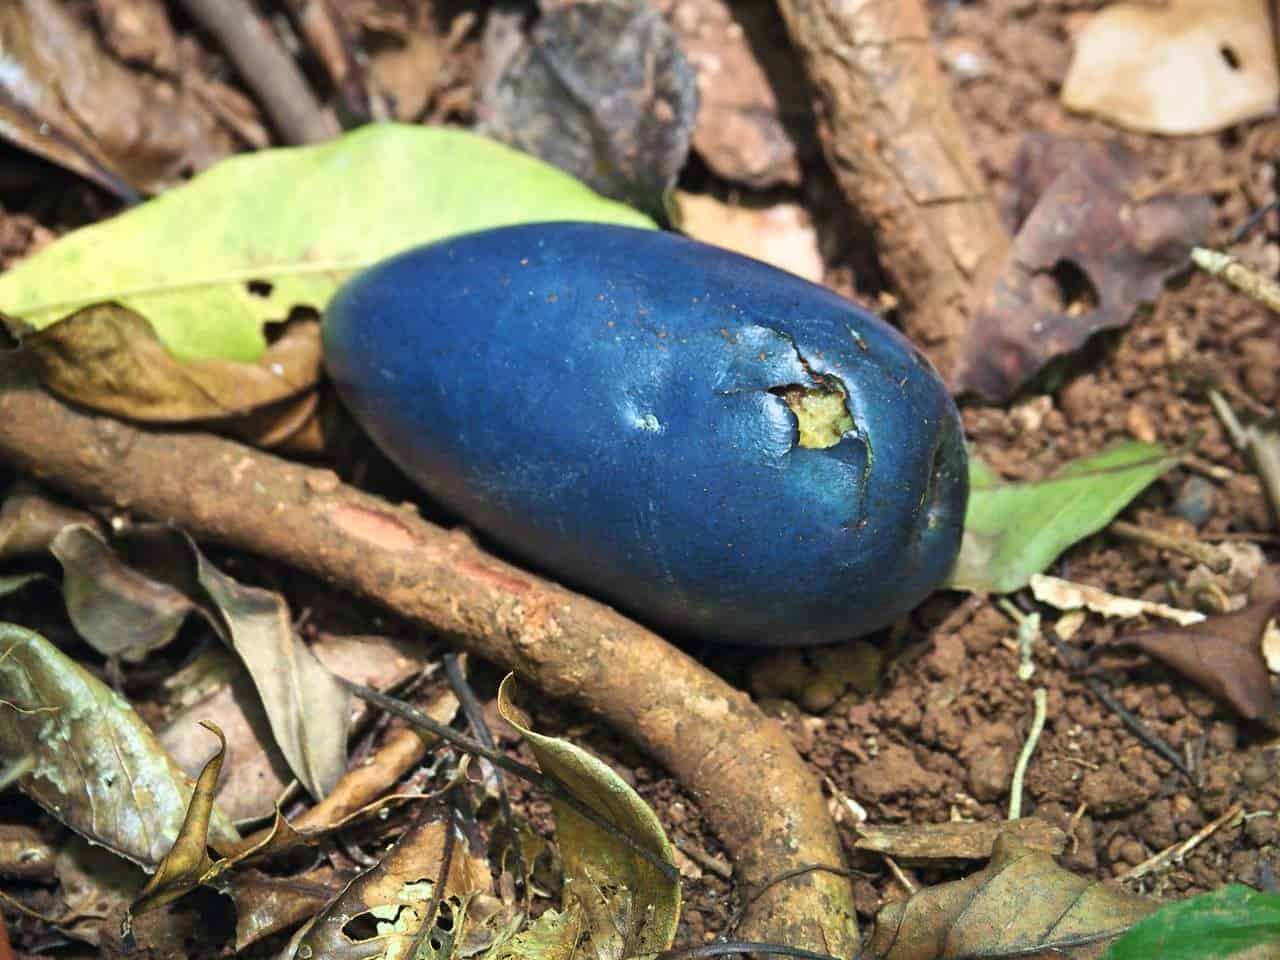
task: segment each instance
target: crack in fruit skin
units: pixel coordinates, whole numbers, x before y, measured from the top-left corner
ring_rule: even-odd
[[[748,258],[667,233],[584,223],[553,223],[501,228],[442,241],[384,261],[352,280],[333,301],[324,320],[326,365],[346,404],[380,447],[436,500],[529,564],[663,629],[735,642],[781,644],[829,642],[868,633],[904,614],[943,581],[958,549],[967,498],[967,466],[958,412],[938,377],[897,331],[828,290]]]

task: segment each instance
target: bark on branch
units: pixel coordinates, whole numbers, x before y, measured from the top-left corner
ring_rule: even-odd
[[[1010,240],[979,171],[933,51],[924,4],[919,0],[779,0],[779,7],[817,95],[820,134],[825,156],[847,201],[875,228],[879,258],[901,302],[904,328],[949,380],[954,372],[969,319],[1004,260]]]
[[[760,713],[749,698],[649,631],[598,603],[487,555],[466,534],[429,525],[410,507],[396,507],[344,484],[330,471],[304,467],[207,434],[150,433],[108,418],[79,413],[42,391],[14,354],[0,358],[0,456],[40,481],[91,503],[109,504],[181,525],[191,533],[294,565],[453,638],[460,647],[515,671],[552,696],[570,698],[597,713],[660,761],[695,795],[701,809],[734,858],[745,896],[779,873],[806,866],[842,864],[841,846],[817,785],[778,724]],[[828,872],[813,871],[771,887],[748,908],[740,936],[849,957],[857,954],[858,936],[849,882]]]

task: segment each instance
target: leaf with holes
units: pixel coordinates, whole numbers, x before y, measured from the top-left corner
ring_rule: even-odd
[[[162,343],[179,359],[212,358],[254,363],[265,349],[264,323],[285,320],[296,307],[322,310],[339,284],[352,273],[391,254],[441,237],[501,225],[532,221],[574,219],[652,226],[652,221],[631,209],[600,197],[579,182],[544,163],[478,135],[456,130],[387,124],[367,127],[320,146],[262,151],[230,158],[184,185],[115,218],[70,233],[0,276],[0,310],[39,329],[91,304],[115,301],[147,318]]]
[[[565,871],[565,914],[576,917],[581,909],[582,938],[592,944],[592,956],[625,957],[662,952],[674,940],[681,902],[679,882],[663,874],[641,848],[660,860],[673,865],[673,849],[653,811],[611,768],[579,747],[564,740],[536,733],[514,699],[516,690],[514,676],[508,674],[498,691],[498,711],[529,743],[542,770],[614,829],[607,831],[558,798],[552,798],[556,832]]]
[[[1009,219],[1018,232],[994,285],[967,330],[961,363],[953,378],[955,388],[995,400],[1006,400],[1051,360],[1080,348],[1093,334],[1126,325],[1139,304],[1153,302],[1169,275],[1187,264],[1191,247],[1206,237],[1214,204],[1207,195],[1161,193],[1144,197],[1143,173],[1135,157],[1113,144],[1081,144],[1048,135],[1036,135],[1027,139],[1018,157]]]
[[[472,899],[479,893],[489,893],[492,881],[485,859],[470,854],[467,838],[451,821],[422,819],[407,831],[378,864],[349,883],[331,903],[297,934],[283,955],[296,958],[323,957],[332,960],[446,960],[454,956],[455,938]],[[435,890],[443,877],[443,891]],[[456,831],[451,841],[448,830]]]
[[[1008,593],[1026,586],[1033,574],[1043,572],[1066,548],[1106,526],[1137,495],[1178,461],[1163,448],[1152,444],[1126,443],[1094,456],[1074,461],[1044,480],[1032,483],[1006,483],[977,458],[970,458],[970,495],[959,557],[949,579],[949,587],[976,592]]]

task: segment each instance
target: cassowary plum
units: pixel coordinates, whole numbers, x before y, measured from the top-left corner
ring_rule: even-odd
[[[328,309],[323,328],[328,369],[348,407],[383,450],[432,496],[529,562],[660,627],[735,642],[792,645],[840,640],[882,627],[912,608],[945,578],[958,550],[967,497],[966,458],[957,410],[929,363],[895,330],[826,289],[748,258],[667,233],[584,223],[547,223],[495,229],[431,244],[378,264],[346,284]]]

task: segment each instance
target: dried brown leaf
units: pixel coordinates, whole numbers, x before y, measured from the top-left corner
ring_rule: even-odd
[[[267,937],[293,927],[313,916],[334,897],[344,880],[332,867],[325,865],[299,875],[283,877],[269,875],[252,868],[238,874],[229,891],[236,908],[236,950],[240,951]]]
[[[298,397],[315,386],[322,362],[318,322],[308,319],[291,322],[254,364],[212,359],[178,361],[160,341],[147,318],[117,303],[86,307],[22,340],[44,385],[64,399],[120,417],[154,423],[180,423],[218,420],[255,411]],[[261,428],[268,437],[286,438],[298,429],[296,410],[289,409],[284,419],[292,425],[282,431],[278,422]]]
[[[1078,349],[1096,332],[1126,326],[1138,305],[1155,300],[1167,276],[1187,263],[1191,247],[1203,239],[1211,221],[1212,203],[1209,196],[1167,193],[1144,198],[1136,159],[1116,144],[1076,143],[1047,135],[1029,137],[1019,157],[1016,178],[1025,185],[1014,205],[1015,214],[1024,216],[1006,261],[985,302],[969,326],[954,386],[992,400],[1007,400],[1051,359]]]
[[[13,0],[0,6],[0,43],[6,68],[0,82],[0,135],[21,147],[126,197],[137,191],[155,193],[232,152],[232,140],[191,92],[160,76],[128,70],[105,53],[92,30],[58,0]]]
[[[151,578],[131,567],[109,546],[94,527],[78,523],[65,526],[54,538],[48,549],[63,567],[62,591],[69,618],[81,637],[104,656],[120,658],[127,662],[137,662],[171,641],[195,606],[183,593],[168,584]]]
[[[439,897],[449,916],[448,927],[441,924],[441,914],[429,918],[424,910],[435,895],[435,887],[443,866],[447,830],[457,830],[451,822],[423,818],[407,831],[375,867],[355,878],[329,906],[295,938],[285,956],[298,957],[310,956],[346,960],[359,958],[415,956],[406,948],[429,938],[441,940],[442,950],[432,950],[430,956],[451,956],[449,948],[473,895],[490,892],[492,881],[485,860],[470,853],[465,836],[456,835],[444,888]]]
[[[1211,616],[1199,623],[1184,627],[1153,630],[1122,638],[1119,642],[1139,649],[1190,679],[1212,695],[1230,706],[1245,719],[1274,722],[1275,704],[1261,643],[1267,623],[1275,617],[1280,603],[1275,597],[1269,597],[1251,603],[1239,611]]]
[[[905,901],[891,903],[880,911],[865,953],[869,960],[956,960],[975,957],[1038,956],[1090,960],[1101,956],[1111,941],[1159,905],[1152,900],[1073,874],[1059,867],[1049,854],[1033,850],[1004,834],[996,841],[990,865],[964,879],[925,889]]]
[[[1065,850],[1066,838],[1062,830],[1034,817],[1007,822],[990,821],[900,825],[861,824],[856,827],[857,839],[854,845],[856,849],[888,855],[901,864],[931,866],[959,861],[985,860],[992,856],[995,843],[1002,833],[1010,833],[1029,848],[1057,855]]]
[[[178,899],[198,885],[214,865],[207,850],[210,821],[215,802],[215,789],[225,754],[226,740],[216,725],[206,722],[201,725],[218,737],[219,745],[214,755],[208,760],[197,779],[183,822],[173,845],[160,863],[156,871],[129,909],[134,916],[157,908]]]
[[[1132,2],[1113,3],[1093,16],[1076,38],[1074,57],[1062,87],[1062,100],[1068,108],[1097,115],[1129,129],[1168,134],[1211,133],[1275,111],[1280,83],[1268,0],[1169,0],[1159,4]]]

